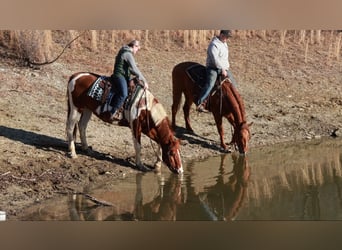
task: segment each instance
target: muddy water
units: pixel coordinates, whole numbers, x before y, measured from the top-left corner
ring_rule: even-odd
[[[222,221],[239,220],[342,220],[342,140],[323,139],[289,144],[283,144],[270,147],[253,148],[246,158],[233,154],[227,154],[217,157],[213,157],[201,162],[196,161],[188,163],[182,176],[171,174],[165,167],[160,175],[152,172],[138,174],[116,181],[98,189],[87,191],[88,197],[83,194],[66,196],[61,195],[58,199],[46,202],[27,209],[20,220],[142,220],[146,221],[159,220],[201,221],[214,220]],[[111,206],[98,206],[89,197],[97,201]]]

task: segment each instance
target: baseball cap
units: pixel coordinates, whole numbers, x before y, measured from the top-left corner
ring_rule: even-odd
[[[220,32],[220,36],[222,34],[223,35],[228,38],[228,37],[232,37],[232,33],[231,30],[221,30]]]

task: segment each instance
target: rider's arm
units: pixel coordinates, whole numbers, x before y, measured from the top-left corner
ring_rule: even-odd
[[[147,84],[147,81],[141,72],[138,68],[135,62],[135,60],[132,54],[130,53],[126,53],[126,60],[130,66],[131,70],[131,73],[134,75],[145,84]]]

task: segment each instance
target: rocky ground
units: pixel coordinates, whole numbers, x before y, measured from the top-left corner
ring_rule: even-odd
[[[6,211],[8,220],[15,220],[20,212],[25,207],[52,197],[58,193],[73,190],[80,191],[85,185],[94,186],[133,174],[137,171],[132,163],[134,158],[134,149],[129,128],[106,124],[94,116],[89,123],[88,132],[88,141],[94,151],[92,157],[81,152],[76,160],[67,157],[67,146],[65,138],[65,125],[67,109],[66,98],[66,86],[68,78],[73,72],[88,71],[106,75],[111,74],[114,54],[102,53],[93,53],[85,50],[76,52],[69,50],[55,63],[36,69],[20,66],[17,61],[7,58],[3,52],[0,66],[0,210]],[[249,123],[253,121],[250,151],[257,147],[288,141],[306,140],[330,135],[333,130],[339,128],[336,135],[341,136],[342,128],[342,62],[328,56],[328,50],[321,46],[313,47],[305,59],[303,46],[290,44],[281,46],[277,43],[264,41],[256,39],[251,40],[231,39],[230,44],[231,69],[239,84],[238,89],[244,100]],[[187,61],[205,62],[205,49],[186,49],[168,46],[167,49],[142,48],[136,57],[139,67],[149,81],[150,91],[161,101],[170,116],[172,100],[171,72],[174,65],[180,62]],[[182,110],[178,113],[176,134],[182,141],[181,152],[184,163],[194,159],[199,159],[222,153],[219,146],[219,140],[212,114],[198,114],[193,106],[191,117],[194,135],[185,133]],[[143,136],[142,159],[148,166],[154,163],[154,151],[149,139]],[[225,121],[226,141],[230,142],[230,125]],[[169,171],[166,167],[161,171]]]

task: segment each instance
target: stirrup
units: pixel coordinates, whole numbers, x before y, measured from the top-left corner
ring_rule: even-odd
[[[122,120],[123,116],[122,112],[119,110],[118,110],[114,112],[115,113],[111,115],[110,120],[114,121],[118,121]]]
[[[201,104],[196,107],[196,111],[199,112],[208,113],[209,112],[204,106],[204,104]]]

